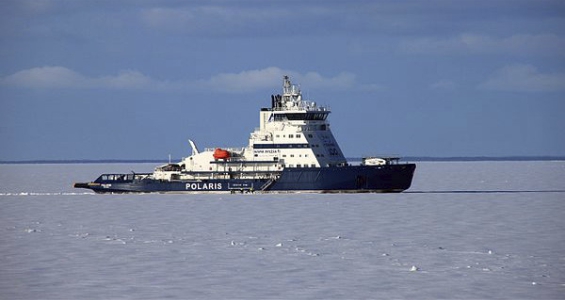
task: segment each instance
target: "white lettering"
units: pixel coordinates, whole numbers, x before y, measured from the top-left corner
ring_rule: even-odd
[[[254,153],[257,154],[261,154],[265,153],[267,154],[272,153],[270,154],[280,153],[280,150],[278,149],[254,149]]]
[[[186,183],[185,188],[187,190],[221,190],[222,188],[222,183]]]

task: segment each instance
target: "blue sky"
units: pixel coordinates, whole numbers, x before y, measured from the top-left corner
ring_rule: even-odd
[[[301,86],[306,98],[332,107],[331,127],[347,157],[391,153],[406,156],[490,156],[565,155],[565,1],[528,1],[307,1],[116,1],[0,0],[0,160],[71,159],[152,159],[187,156],[191,152],[186,139],[192,138],[200,147],[243,146],[247,144],[249,134],[258,124],[258,108],[270,105],[270,95],[279,92],[284,74]]]

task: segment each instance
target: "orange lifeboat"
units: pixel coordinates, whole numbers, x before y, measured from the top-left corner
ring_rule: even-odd
[[[230,158],[230,152],[226,150],[224,150],[220,148],[216,148],[213,154],[214,159],[219,160],[217,159],[222,159],[226,160],[226,159]]]

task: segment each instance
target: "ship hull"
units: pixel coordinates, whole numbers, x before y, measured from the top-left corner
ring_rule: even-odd
[[[397,165],[371,166],[352,166],[340,167],[292,169],[286,169],[282,177],[273,184],[272,190],[281,191],[299,191],[303,190],[323,192],[400,192],[409,188],[411,184],[415,168],[415,164],[401,164]]]
[[[402,192],[410,187],[415,169],[415,164],[392,164],[394,165],[370,166],[354,166],[311,168],[288,168],[281,171],[274,177],[266,178],[238,179],[179,180],[159,180],[155,179],[129,180],[101,180],[101,177],[94,182],[74,184],[76,188],[87,188],[99,193],[224,193],[247,192],[305,192],[336,193],[345,192],[352,193],[375,192]]]

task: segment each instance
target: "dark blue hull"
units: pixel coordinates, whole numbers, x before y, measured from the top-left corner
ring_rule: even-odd
[[[280,179],[273,184],[271,190],[278,191],[298,191],[305,190],[310,191],[333,192],[400,192],[409,188],[411,184],[415,168],[415,164],[400,164],[398,165],[370,166],[351,166],[339,167],[291,169],[286,169]]]
[[[177,180],[136,179],[127,174],[112,175],[112,180],[108,180],[101,176],[95,181],[88,183],[77,183],[74,187],[91,189],[98,193],[184,193],[215,192],[296,192],[300,191],[321,192],[402,192],[410,187],[415,169],[415,164],[393,164],[378,166],[355,166],[312,168],[288,168],[269,178],[245,179]]]

